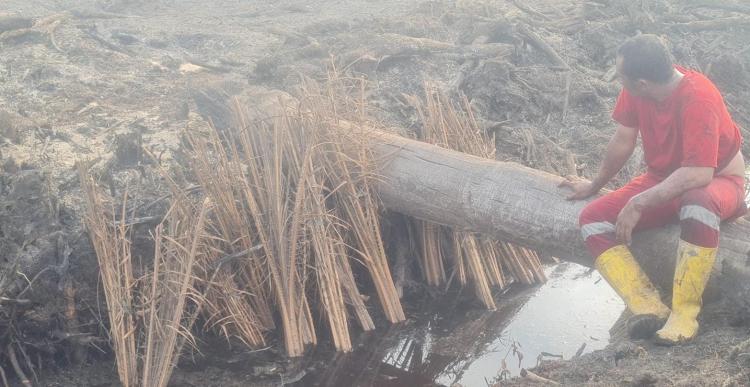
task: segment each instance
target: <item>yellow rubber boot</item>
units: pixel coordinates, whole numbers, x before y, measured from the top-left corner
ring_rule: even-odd
[[[694,245],[681,240],[678,249],[678,259],[675,270],[673,289],[673,310],[664,327],[656,333],[656,342],[665,345],[672,345],[688,341],[694,338],[697,334],[699,327],[697,320],[702,304],[702,296],[716,259],[717,248],[708,248]]]
[[[631,338],[638,339],[650,337],[657,330],[662,327],[670,313],[669,308],[662,302],[658,291],[640,267],[628,248],[623,245],[617,245],[602,253],[595,262],[595,267],[624,301],[633,315],[628,321],[628,330]]]

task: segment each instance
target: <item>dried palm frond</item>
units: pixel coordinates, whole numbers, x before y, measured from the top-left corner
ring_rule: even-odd
[[[203,294],[193,286],[196,281],[195,270],[198,262],[203,259],[205,248],[204,225],[211,202],[207,198],[198,210],[183,197],[176,195],[164,221],[155,229],[154,237],[155,245],[153,265],[149,268],[151,272],[140,279],[134,279],[130,248],[132,235],[127,225],[125,209],[128,195],[126,190],[118,222],[114,219],[113,199],[104,194],[88,173],[82,162],[79,171],[86,202],[85,222],[98,259],[107,305],[109,321],[109,335],[115,355],[120,380],[124,386],[166,386],[183,347],[186,342],[193,342],[190,331],[197,317],[197,312],[187,313],[191,310],[200,310],[204,300]]]
[[[444,231],[442,226],[429,222],[416,220],[416,228],[420,234],[419,243],[422,260],[421,259],[423,273],[428,285],[433,286],[437,286],[445,282],[444,254],[441,241]]]
[[[280,327],[287,355],[302,356],[307,344],[317,343],[316,316],[326,322],[337,350],[351,351],[350,324],[356,320],[364,331],[375,329],[362,284],[370,282],[386,319],[394,323],[406,319],[392,275],[383,240],[382,209],[375,187],[379,180],[372,142],[381,126],[367,115],[363,82],[339,77],[334,67],[324,85],[305,79],[299,102],[293,106],[281,104],[278,116],[255,119],[249,107],[234,98],[231,108],[234,128],[187,134],[190,176],[201,189],[197,197],[188,197],[165,171],[161,171],[172,192],[172,204],[163,223],[154,230],[155,254],[148,276],[138,282],[133,278],[126,221],[115,226],[116,210],[81,169],[89,210],[86,219],[100,262],[110,316],[112,339],[123,384],[165,386],[185,344],[193,343],[191,329],[201,315],[205,326],[254,348],[264,345],[267,331]],[[416,220],[408,227],[413,246],[419,246],[420,265],[428,285],[442,285],[451,271],[461,285],[472,285],[479,300],[489,308],[495,308],[491,287],[505,287],[512,281],[533,283],[545,280],[538,256],[532,251],[477,234]],[[412,99],[422,123],[421,140],[484,157],[494,158],[494,143],[478,126],[465,97],[457,105],[427,85],[425,102]]]
[[[219,155],[227,175],[227,183],[221,187],[226,192],[236,192],[232,199],[226,200],[232,210],[218,213],[219,223],[237,224],[246,230],[253,230],[255,238],[243,237],[229,239],[247,245],[260,245],[259,254],[251,254],[248,259],[238,261],[236,265],[243,275],[236,279],[249,286],[254,296],[259,296],[267,302],[271,300],[258,285],[268,277],[274,303],[280,314],[287,352],[291,357],[303,354],[305,344],[317,342],[305,289],[307,258],[300,249],[304,232],[302,218],[307,193],[304,184],[299,184],[303,175],[302,161],[309,150],[294,126],[291,117],[281,117],[271,123],[264,122],[249,124],[245,121],[244,107],[235,104],[234,109],[238,126],[233,138],[228,139],[230,153],[224,153],[224,142],[218,140],[218,135],[213,136],[212,150]],[[230,234],[232,227],[225,227],[225,234]]]
[[[352,258],[363,264],[371,277],[387,319],[397,323],[405,318],[391,275],[380,232],[379,204],[372,190],[374,177],[371,173],[372,163],[366,143],[350,128],[342,129],[346,111],[360,117],[364,104],[336,99],[340,94],[308,82],[303,105],[294,108],[284,107],[281,115],[268,120],[251,120],[250,108],[234,100],[232,108],[236,128],[223,138],[216,129],[207,136],[191,136],[193,170],[199,183],[218,205],[215,214],[219,239],[225,241],[223,249],[232,252],[259,245],[251,260],[236,260],[237,275],[233,278],[237,286],[273,305],[279,314],[287,353],[291,356],[301,355],[305,345],[317,341],[308,299],[308,290],[317,289],[323,313],[327,318],[336,347],[341,350],[350,350],[347,303],[364,330],[372,330],[374,325],[351,267]],[[227,313],[220,296],[208,294],[209,323],[223,328],[240,324],[243,314]],[[271,290],[270,294],[255,289],[262,285]]]
[[[513,280],[528,284],[546,281],[537,255],[529,250],[494,241],[487,237],[448,230],[452,242],[453,269],[461,285],[467,284],[467,279],[472,279],[478,297],[489,308],[495,307],[490,295],[489,286],[505,287],[509,283],[505,278],[505,272],[509,273]],[[421,126],[417,136],[419,140],[477,156],[494,159],[495,150],[494,139],[481,129],[473,115],[468,99],[462,95],[459,104],[452,102],[431,84],[425,83],[425,101],[413,96],[408,99],[414,107],[421,122]],[[438,270],[441,266],[446,254],[442,250],[437,226],[423,221],[415,220],[415,224],[421,236],[421,265],[428,284],[433,285],[440,284],[444,278]]]
[[[79,175],[87,205],[84,220],[98,260],[105,297],[108,306],[109,332],[110,339],[115,355],[120,382],[125,386],[138,386],[138,381],[136,321],[133,300],[133,293],[136,280],[133,275],[129,235],[130,231],[126,221],[126,202],[124,201],[121,210],[117,211],[112,201],[103,194],[87,171],[86,163],[79,163]]]
[[[346,252],[336,247],[341,243],[336,223],[330,210],[326,208],[324,185],[317,181],[311,162],[306,162],[304,167],[310,170],[304,183],[309,191],[311,200],[306,202],[306,214],[309,218],[306,223],[306,229],[310,239],[310,249],[315,258],[314,263],[316,279],[322,309],[327,318],[331,331],[334,344],[337,349],[346,352],[351,351],[352,347],[350,338],[342,285],[337,264],[343,257],[337,256]]]
[[[193,151],[192,169],[200,185],[205,188],[205,193],[216,204],[213,218],[216,224],[217,244],[216,249],[226,255],[237,254],[236,262],[209,262],[210,264],[223,266],[213,277],[215,284],[207,295],[209,301],[205,312],[209,316],[205,324],[210,327],[218,327],[228,337],[236,337],[250,346],[260,346],[264,344],[262,331],[272,329],[274,325],[267,288],[264,284],[264,271],[262,257],[252,251],[257,242],[253,236],[254,226],[243,204],[245,194],[238,185],[235,176],[238,171],[238,166],[236,162],[231,161],[217,133],[213,131],[208,139],[193,136],[189,137]],[[236,273],[228,268],[240,268]],[[212,271],[206,268],[206,273]]]
[[[330,186],[336,188],[332,193],[332,203],[338,217],[346,226],[350,234],[345,237],[355,258],[364,264],[372,280],[382,308],[388,320],[393,323],[403,321],[405,317],[398,293],[392,277],[382,238],[380,221],[381,213],[381,206],[373,187],[378,180],[376,173],[375,158],[370,151],[375,125],[367,119],[363,90],[364,84],[360,82],[347,83],[346,79],[339,77],[333,67],[329,73],[328,81],[323,87],[307,79],[303,92],[307,96],[302,107],[315,120],[318,133],[322,133],[330,148],[325,159],[325,172]],[[351,98],[347,90],[357,90],[361,93],[358,99]]]
[[[179,202],[174,204],[168,213],[164,222],[156,227],[154,238],[155,242],[155,253],[151,276],[151,284],[142,291],[145,297],[143,320],[144,341],[141,345],[143,356],[142,370],[140,384],[144,386],[165,387],[168,382],[185,342],[192,342],[191,329],[196,317],[186,312],[190,294],[194,296],[192,300],[197,305],[202,304],[202,296],[193,290],[195,265],[202,257],[204,238],[204,225],[211,202],[205,198],[196,217],[191,207]]]

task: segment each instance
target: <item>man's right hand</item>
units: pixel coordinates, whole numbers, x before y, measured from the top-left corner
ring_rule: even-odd
[[[582,200],[594,195],[599,191],[591,181],[576,176],[568,175],[557,187],[566,187],[574,191],[565,198],[568,200]]]

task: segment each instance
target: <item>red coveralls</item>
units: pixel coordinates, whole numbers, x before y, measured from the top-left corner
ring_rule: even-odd
[[[633,96],[623,89],[618,99],[613,115],[614,120],[627,127],[637,128],[641,137],[646,162],[648,169],[646,173],[635,178],[622,188],[598,198],[585,207],[580,215],[579,222],[585,243],[594,258],[617,244],[614,233],[617,216],[631,197],[656,185],[681,166],[714,167],[717,173],[726,166],[740,149],[742,139],[739,129],[730,116],[720,93],[713,83],[702,74],[676,66],[684,76],[677,88],[669,98],[661,102]],[[715,176],[709,185],[686,192],[681,196],[659,206],[644,210],[634,231],[652,228],[679,221],[681,226],[681,240],[703,247],[718,247],[719,226],[721,221],[743,215],[746,210],[744,199],[744,178],[736,176]]]

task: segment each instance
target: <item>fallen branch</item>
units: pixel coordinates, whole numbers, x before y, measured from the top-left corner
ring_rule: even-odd
[[[686,8],[690,9],[701,8],[717,9],[731,11],[731,12],[746,13],[750,14],[750,6],[745,5],[731,2],[724,1],[704,0],[697,1],[690,1]]]
[[[540,376],[532,372],[525,369],[521,369],[520,374],[523,378],[533,382],[540,383],[555,385],[559,385],[560,383]]]
[[[23,305],[27,305],[31,303],[31,300],[27,299],[15,299],[4,297],[0,297],[0,304],[6,304]]]
[[[29,28],[25,28],[23,29],[18,29],[4,32],[0,33],[0,42],[10,44],[18,44],[30,41],[38,40],[42,35],[42,33],[33,29]]]
[[[143,217],[135,217],[122,220],[117,220],[113,222],[113,226],[117,227],[121,225],[128,227],[139,224],[155,224],[160,222],[164,218],[161,216],[147,216]]]
[[[215,261],[210,263],[210,268],[220,268],[224,264],[229,262],[235,259],[244,257],[251,253],[259,251],[263,248],[263,244],[259,244],[247,249],[231,254],[222,257]]]
[[[30,28],[33,24],[32,19],[28,18],[13,16],[7,16],[5,17],[0,17],[0,33],[16,30]]]
[[[585,341],[579,348],[574,355],[573,358],[577,358],[581,356],[587,345]]]
[[[172,197],[174,193],[169,193],[161,196],[146,204],[143,204],[135,208],[135,210],[145,211],[149,209],[155,205],[163,201]],[[193,192],[203,188],[197,185],[193,185],[184,189],[183,191],[185,194]]]
[[[134,18],[138,18],[139,16],[119,14],[115,13],[105,12],[98,12],[86,10],[75,10],[70,10],[70,14],[75,17],[79,19],[115,19]]]
[[[17,358],[16,353],[11,344],[9,344],[6,349],[7,355],[16,374],[19,379],[24,386],[31,387],[33,386],[30,380],[26,375],[20,365]]]
[[[565,83],[565,94],[562,112],[562,120],[564,121],[566,118],[569,107],[570,94],[572,79],[572,75],[570,71],[569,70],[566,74]]]
[[[555,65],[554,69],[565,70],[570,70],[570,68],[566,61],[562,59],[558,53],[542,38],[523,24],[518,24],[517,27],[518,32],[522,34],[532,45],[544,53],[553,61]]]
[[[728,17],[726,18],[694,21],[683,23],[676,23],[671,25],[670,28],[693,32],[697,32],[711,30],[720,30],[734,28],[750,28],[750,18],[746,17]]]
[[[6,387],[10,387],[7,377],[7,376],[3,367],[0,367],[0,378],[3,382],[3,386]]]
[[[518,8],[523,11],[533,16],[535,16],[540,18],[546,21],[552,21],[552,19],[538,11],[537,11],[529,6],[518,0],[512,0],[513,4]]]
[[[209,70],[219,73],[228,73],[232,71],[232,70],[226,67],[211,64],[203,60],[191,57],[187,57],[186,62],[196,66],[202,67]]]
[[[106,40],[98,35],[94,27],[84,28],[83,32],[91,38],[106,48],[113,51],[123,54],[127,56],[135,56],[135,53],[129,49],[118,46]]]
[[[55,33],[57,28],[61,23],[61,21],[57,20],[50,25],[47,30],[48,35],[50,40],[50,42],[55,49],[59,52],[61,53],[65,52],[63,50],[58,43],[57,40]]]
[[[500,43],[490,43],[466,45],[457,45],[427,38],[418,38],[392,33],[387,33],[378,36],[366,49],[357,50],[347,54],[342,58],[343,62],[351,65],[365,58],[374,58],[378,63],[393,59],[414,56],[421,56],[440,55],[455,56],[455,60],[462,59],[491,58],[509,54],[514,50],[512,45]]]

